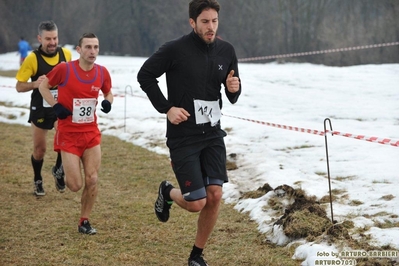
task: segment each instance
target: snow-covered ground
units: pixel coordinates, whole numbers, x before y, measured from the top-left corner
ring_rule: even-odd
[[[315,195],[318,199],[329,194],[324,136],[279,128],[270,123],[323,132],[325,119],[330,118],[333,131],[381,139],[388,138],[392,144],[399,140],[399,64],[371,65],[344,67],[331,67],[304,63],[298,64],[291,63],[285,64],[270,63],[264,64],[241,63],[239,67],[243,91],[238,102],[233,106],[224,98],[222,125],[229,133],[225,139],[228,154],[236,154],[238,169],[229,172],[230,182],[224,186],[224,200],[228,203],[235,203],[237,211],[246,211],[259,225],[259,230],[275,243],[286,244],[290,241],[278,230],[271,231],[275,217],[264,207],[269,197],[273,196],[273,191],[260,198],[239,200],[240,193],[256,189],[268,183],[274,188],[283,184],[304,189],[308,195]],[[369,229],[364,233],[371,236],[370,244],[377,246],[389,245],[394,250],[399,251],[399,227],[383,229],[376,227],[376,223],[399,222],[399,174],[398,169],[399,147],[345,137],[339,134],[334,136],[327,134],[332,189],[346,196],[333,203],[334,219],[338,221],[352,220],[356,227]],[[107,67],[113,79],[113,91],[116,96],[111,112],[106,115],[98,111],[100,126],[104,134],[113,135],[158,153],[169,154],[165,144],[165,115],[157,113],[140,88],[135,77],[145,58],[99,56],[96,62]],[[0,77],[0,92],[2,96],[0,108],[0,122],[27,124],[30,93],[17,93],[15,89],[16,78]],[[292,258],[304,260],[303,265],[314,265],[315,259],[327,259],[326,252],[340,252],[339,248],[321,243],[307,243],[303,240]],[[0,55],[0,70],[18,69],[18,56],[15,52]],[[161,76],[160,85],[165,90],[165,80]],[[77,60],[78,56],[74,51],[73,58]],[[326,205],[328,216],[331,209]]]

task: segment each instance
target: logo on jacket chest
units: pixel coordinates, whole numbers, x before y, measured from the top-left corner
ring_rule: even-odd
[[[93,85],[91,87],[91,91],[94,92],[98,92],[100,89],[101,88]]]
[[[223,65],[218,65],[218,69],[219,71],[223,71]]]

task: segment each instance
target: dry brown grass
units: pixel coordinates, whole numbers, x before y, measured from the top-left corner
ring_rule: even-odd
[[[0,74],[1,76],[10,77],[14,77],[16,76],[17,70],[0,70]]]
[[[188,213],[175,206],[172,207],[170,220],[165,224],[158,222],[153,212],[153,205],[160,180],[168,179],[176,183],[167,158],[109,136],[103,136],[103,159],[100,176],[99,195],[90,220],[98,231],[98,235],[88,236],[79,234],[77,230],[80,208],[80,193],[73,193],[68,190],[63,194],[56,192],[50,170],[56,156],[52,149],[53,131],[49,132],[48,147],[43,169],[44,187],[46,191],[46,196],[38,198],[33,195],[33,176],[30,161],[32,147],[29,127],[0,123],[0,179],[0,265],[186,265],[188,255],[193,244],[197,214]],[[220,218],[205,250],[205,257],[211,265],[299,265],[300,263],[291,259],[293,249],[272,246],[264,242],[265,236],[259,234],[256,224],[249,220],[248,216],[237,212],[231,205],[223,204]]]

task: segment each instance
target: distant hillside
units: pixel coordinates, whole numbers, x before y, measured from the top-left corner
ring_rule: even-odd
[[[324,50],[399,41],[399,1],[391,0],[366,0],[358,1],[334,0],[219,0],[221,6],[219,32],[220,36],[234,45],[239,58],[243,58]],[[102,53],[138,56],[149,56],[164,42],[178,37],[191,31],[188,21],[188,0],[121,0],[117,1],[107,0],[73,0],[65,1],[43,0],[39,1],[19,0],[1,0],[0,5],[0,53],[15,51],[19,37],[23,36],[33,44],[37,43],[37,26],[40,21],[51,19],[58,23],[60,44],[75,44],[82,33],[90,31],[96,33],[100,39]],[[342,66],[346,65],[392,63],[399,63],[399,45],[387,47],[288,58],[284,61],[303,61],[321,64]]]

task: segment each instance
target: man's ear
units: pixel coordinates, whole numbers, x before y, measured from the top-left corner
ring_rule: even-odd
[[[194,20],[191,18],[189,20],[190,26],[194,29],[196,24]]]

